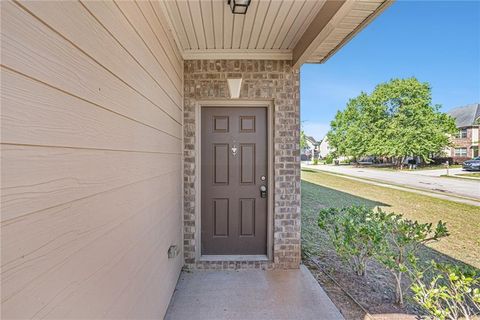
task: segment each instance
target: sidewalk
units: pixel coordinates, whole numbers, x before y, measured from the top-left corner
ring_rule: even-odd
[[[180,276],[177,286],[165,318],[167,320],[188,320],[251,319],[288,320],[292,319],[313,320],[340,320],[344,318],[306,267],[301,264],[300,269],[290,270],[275,270],[271,271],[255,270],[223,271],[203,271],[183,272]]]

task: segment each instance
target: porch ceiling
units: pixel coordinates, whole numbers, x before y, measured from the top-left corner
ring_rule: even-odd
[[[236,15],[232,14],[226,0],[165,0],[159,2],[185,59],[279,59],[294,60],[296,66],[306,62],[319,63],[324,61],[393,1],[390,0],[350,0],[346,1],[306,0],[252,0],[246,15]]]

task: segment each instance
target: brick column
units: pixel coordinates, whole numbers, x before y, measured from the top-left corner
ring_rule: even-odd
[[[299,71],[292,69],[290,61],[251,60],[186,60],[184,66],[184,192],[184,253],[186,268],[243,268],[251,267],[298,268],[300,261],[300,158],[299,137],[300,133],[299,86]],[[264,99],[274,99],[274,181],[273,254],[273,263],[214,263],[209,266],[195,260],[195,239],[201,235],[196,234],[195,217],[195,202],[199,196],[195,192],[195,163],[198,152],[195,145],[196,137],[196,116],[195,110],[199,99],[229,99],[229,92],[226,78],[243,78],[240,98],[253,100]]]

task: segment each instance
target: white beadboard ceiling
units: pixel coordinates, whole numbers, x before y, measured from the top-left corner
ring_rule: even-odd
[[[231,58],[291,59],[293,50],[317,15],[328,0],[252,0],[246,15],[236,15],[232,14],[226,0],[159,0],[162,8],[185,59]],[[386,0],[347,0],[343,6],[347,8],[335,20],[335,24],[319,45],[304,62],[320,62],[324,59],[341,44],[343,40],[352,35],[369,17],[373,15]]]

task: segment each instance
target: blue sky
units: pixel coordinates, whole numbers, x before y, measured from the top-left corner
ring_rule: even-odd
[[[414,1],[398,0],[378,17],[324,64],[305,64],[301,70],[301,110],[302,126],[306,133],[320,140],[325,134],[337,110],[343,109],[349,99],[356,96],[362,91],[371,92],[375,85],[392,79],[415,76],[421,81],[429,82],[432,87],[433,103],[442,105],[442,111],[447,111],[454,107],[480,101],[480,1]]]

